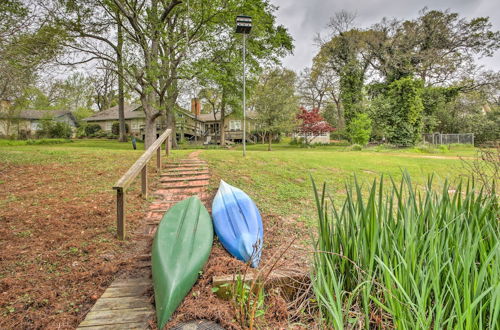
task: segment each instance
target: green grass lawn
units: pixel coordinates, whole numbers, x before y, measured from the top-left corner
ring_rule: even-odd
[[[365,185],[382,175],[399,179],[404,171],[409,172],[415,184],[424,184],[430,174],[434,174],[436,186],[448,179],[454,180],[465,174],[460,157],[471,158],[475,153],[475,149],[471,147],[457,146],[445,151],[425,152],[412,148],[406,149],[392,149],[368,148],[361,151],[350,151],[348,147],[330,146],[311,148],[299,148],[283,144],[273,145],[273,151],[267,152],[267,145],[248,145],[247,150],[247,157],[243,159],[240,146],[231,150],[204,150],[200,156],[209,161],[215,179],[221,178],[247,191],[254,199],[263,212],[277,214],[313,223],[316,210],[314,204],[310,177],[314,178],[317,184],[327,183],[330,194],[337,201],[345,196],[345,183],[353,180],[354,176]],[[212,188],[216,187],[215,181]]]

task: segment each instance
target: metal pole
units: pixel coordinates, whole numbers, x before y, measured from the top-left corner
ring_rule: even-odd
[[[246,154],[246,35],[244,32],[243,37],[243,155],[245,158]]]

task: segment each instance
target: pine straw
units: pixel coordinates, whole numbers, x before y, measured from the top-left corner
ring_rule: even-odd
[[[176,311],[167,325],[167,329],[180,323],[192,320],[203,319],[216,322],[226,329],[243,329],[236,321],[237,319],[236,311],[231,301],[221,300],[212,291],[212,280],[214,276],[241,274],[252,271],[247,265],[231,256],[216,239],[208,262],[204,267],[202,275]],[[297,229],[279,216],[265,215],[263,219],[265,231],[264,238],[264,247],[261,260],[261,268],[275,262],[276,252],[286,247],[296,234],[289,231]],[[265,306],[266,310],[264,320],[259,323],[267,328],[290,328],[290,303],[279,289],[266,290]],[[287,270],[294,269],[302,272],[307,271],[307,255],[300,245],[296,244],[291,246],[285,253],[278,253],[279,259],[274,269]]]

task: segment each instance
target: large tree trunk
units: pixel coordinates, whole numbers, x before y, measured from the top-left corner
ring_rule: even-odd
[[[159,112],[153,108],[153,102],[154,98],[152,92],[151,93],[141,96],[141,102],[145,115],[145,130],[144,135],[145,133],[144,145],[145,149],[149,148],[153,143],[156,139],[156,119],[160,116],[160,112]]]
[[[118,102],[119,124],[119,142],[127,142],[126,128],[124,112],[124,93],[123,60],[122,56],[123,44],[123,34],[120,14],[118,11],[117,16],[117,60],[118,82]]]

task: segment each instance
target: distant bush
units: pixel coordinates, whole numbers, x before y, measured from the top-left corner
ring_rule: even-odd
[[[101,126],[97,124],[89,124],[84,127],[85,136],[90,137],[91,137],[98,132],[102,130]]]
[[[116,121],[112,123],[112,127],[111,130],[112,134],[117,136],[119,135],[120,123],[117,121]],[[126,133],[129,133],[129,126],[126,122],[125,124],[125,129]]]
[[[37,133],[37,137],[52,138],[64,138],[69,139],[72,135],[72,131],[71,127],[67,123],[61,122],[56,122],[52,120],[42,120],[40,123],[41,129]]]
[[[353,144],[350,148],[351,151],[360,151],[364,148],[361,145],[357,144]]]
[[[38,139],[36,140],[27,140],[26,143],[28,145],[48,145],[57,144],[72,143],[73,141],[69,139]]]
[[[368,115],[364,113],[360,113],[350,122],[347,130],[349,135],[350,141],[355,144],[363,145],[363,146],[367,144],[369,140],[371,134],[372,126],[372,122]]]

